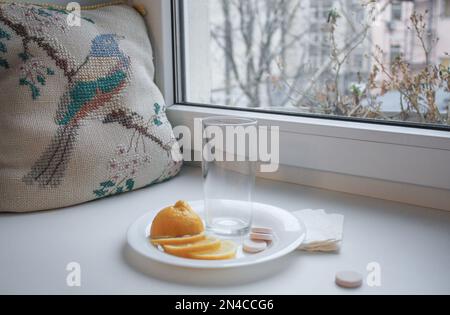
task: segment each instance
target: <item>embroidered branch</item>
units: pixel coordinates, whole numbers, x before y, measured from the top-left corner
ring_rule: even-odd
[[[172,148],[170,144],[164,144],[162,140],[158,138],[154,135],[149,132],[148,127],[146,127],[143,117],[138,114],[134,112],[127,112],[122,109],[117,109],[119,110],[114,110],[109,114],[105,117],[104,123],[118,123],[128,129],[132,129],[137,131],[141,135],[149,139],[160,146],[164,150],[170,154],[171,148]]]
[[[71,82],[77,70],[71,68],[67,59],[59,56],[58,51],[48,43],[47,43],[45,39],[41,37],[31,35],[23,24],[10,20],[4,12],[1,6],[0,8],[0,21],[2,22],[12,30],[19,36],[22,37],[23,46],[24,50],[24,54],[29,55],[28,46],[31,41],[35,43],[46,52],[48,56],[54,60],[56,65],[63,71],[69,82]]]

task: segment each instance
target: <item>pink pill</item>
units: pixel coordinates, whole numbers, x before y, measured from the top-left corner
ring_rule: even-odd
[[[264,251],[267,247],[267,243],[264,241],[257,241],[248,239],[244,241],[243,245],[243,249],[245,252],[252,253],[256,253]]]
[[[250,238],[253,240],[271,241],[273,241],[273,236],[271,234],[255,233],[250,233]]]
[[[362,286],[363,282],[363,277],[360,273],[352,271],[342,271],[337,273],[336,274],[335,281],[338,286],[345,288],[357,288]]]
[[[257,226],[259,227],[252,227],[251,232],[255,233],[266,234],[273,234],[273,229],[269,227],[263,227]]]

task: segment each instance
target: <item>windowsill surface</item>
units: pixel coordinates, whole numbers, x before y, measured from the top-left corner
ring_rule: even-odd
[[[370,293],[375,294],[404,293],[450,293],[450,250],[450,213],[385,201],[260,179],[256,182],[255,201],[273,204],[291,211],[306,208],[320,209],[345,214],[344,242],[340,254],[310,254],[297,251],[279,261],[285,268],[258,281],[226,286],[212,283],[206,286],[171,282],[156,279],[138,272],[129,265],[123,255],[127,228],[134,220],[148,211],[158,209],[179,199],[192,200],[202,199],[200,168],[186,167],[178,177],[166,183],[123,195],[62,210],[20,215],[16,214],[0,214],[0,293],[55,293],[74,294],[87,293],[188,294],[257,294]],[[334,285],[335,271],[351,269],[367,275],[366,267],[369,262],[378,262],[381,266],[382,287],[370,288],[366,284],[359,290],[343,290]],[[81,264],[81,288],[66,287],[66,265],[73,260]]]

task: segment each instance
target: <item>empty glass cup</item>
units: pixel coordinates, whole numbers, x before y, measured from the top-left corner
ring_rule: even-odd
[[[255,179],[255,173],[257,160],[254,149],[257,144],[257,121],[253,119],[230,117],[212,117],[203,119],[203,158],[202,163],[206,228],[214,233],[234,236],[249,233],[252,221],[252,195]]]

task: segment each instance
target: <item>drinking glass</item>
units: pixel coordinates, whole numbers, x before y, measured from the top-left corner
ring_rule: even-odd
[[[217,234],[234,236],[248,234],[252,221],[252,196],[254,185],[257,160],[253,148],[257,145],[257,138],[253,135],[257,134],[257,121],[253,119],[234,117],[210,117],[203,120],[203,145],[202,164],[204,197],[206,228]]]

